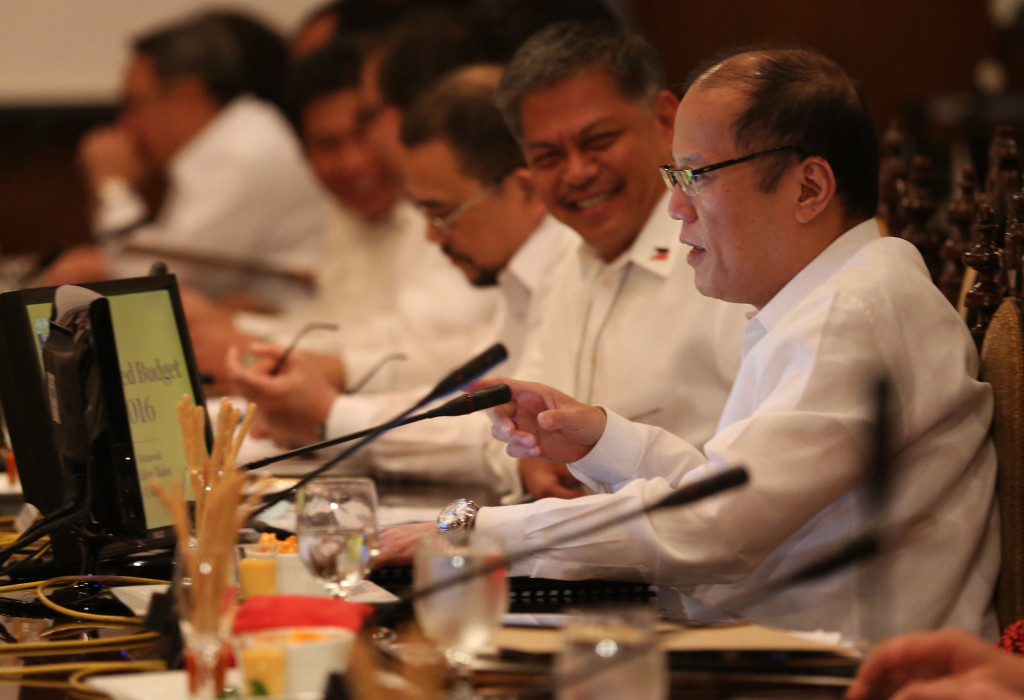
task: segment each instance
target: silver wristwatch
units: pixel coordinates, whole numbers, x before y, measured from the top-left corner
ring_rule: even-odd
[[[473,528],[479,508],[475,502],[467,499],[457,499],[446,506],[440,513],[437,519],[437,531],[442,532],[451,532],[459,530],[468,530]]]

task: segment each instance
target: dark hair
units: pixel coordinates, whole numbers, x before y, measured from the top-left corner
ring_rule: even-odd
[[[486,185],[497,185],[516,168],[525,166],[525,160],[518,143],[506,125],[494,99],[501,68],[494,66],[491,72],[480,66],[474,66],[456,72],[417,99],[403,117],[401,140],[406,147],[413,147],[437,140],[443,141],[452,148],[462,172]]]
[[[339,38],[335,38],[296,64],[289,75],[286,90],[286,113],[297,130],[301,131],[302,118],[305,111],[312,102],[337,92],[359,89],[361,58],[358,50],[353,43]]]
[[[752,151],[779,146],[795,146],[806,154],[820,156],[828,162],[836,178],[837,195],[842,198],[844,212],[847,216],[869,218],[877,211],[879,160],[878,136],[873,117],[857,86],[838,64],[815,51],[801,48],[759,48],[735,51],[714,65],[691,76],[686,88],[736,88],[748,96],[749,104],[733,125],[734,142],[741,150]],[[793,156],[780,155],[769,158],[761,187],[765,192],[773,189]]]
[[[241,38],[225,18],[207,14],[170,25],[137,38],[132,45],[135,51],[150,58],[157,78],[165,85],[177,78],[188,76],[197,78],[216,101],[223,104],[244,93],[254,93],[250,68]]]
[[[409,13],[393,29],[384,43],[384,53],[379,70],[380,90],[384,101],[403,110],[409,107],[415,99],[453,69],[477,61],[478,57],[466,13],[452,8],[433,7]]]
[[[241,45],[249,89],[255,96],[278,106],[283,107],[283,90],[289,62],[287,42],[282,35],[247,14],[231,11],[220,11],[208,15],[225,23],[229,30],[234,33]]]
[[[478,0],[474,5],[474,36],[479,46],[482,60],[493,62],[507,63],[526,40],[540,29],[551,24],[570,21],[603,21],[614,24],[619,22],[618,18],[603,0]]]
[[[547,26],[536,33],[521,46],[506,69],[496,97],[505,118],[516,137],[521,139],[520,103],[528,93],[568,78],[588,69],[600,69],[615,81],[622,96],[639,101],[651,101],[667,85],[662,65],[655,49],[641,36],[627,32],[619,26],[605,22],[565,22]]]

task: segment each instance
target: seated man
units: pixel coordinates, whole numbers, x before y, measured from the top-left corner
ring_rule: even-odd
[[[337,323],[338,333],[323,332],[305,337],[300,348],[317,350],[315,363],[337,392],[357,384],[382,358],[402,354],[407,359],[388,362],[376,375],[369,386],[376,389],[405,388],[433,379],[440,369],[463,361],[477,346],[497,301],[493,292],[474,290],[422,234],[423,216],[401,197],[398,176],[364,137],[359,95],[360,58],[354,47],[344,42],[332,42],[296,66],[289,82],[289,107],[313,169],[333,203],[325,253],[315,266],[317,292],[314,299],[279,316],[219,312],[191,296],[186,310],[201,368],[222,380],[227,349],[262,337],[285,345],[307,322]]]
[[[670,157],[671,129],[677,98],[668,91],[657,55],[646,40],[613,27],[567,24],[551,26],[528,41],[505,71],[497,95],[505,94],[503,113],[523,151],[515,159],[530,164],[530,207],[537,196],[554,217],[578,233],[576,243],[544,280],[549,288],[528,338],[500,337],[524,348],[513,364],[517,376],[545,381],[569,391],[578,390],[629,415],[678,432],[700,445],[712,434],[738,364],[744,308],[701,296],[693,286],[693,273],[678,248],[672,250],[676,227],[663,206],[668,197],[656,167]],[[406,123],[408,189],[435,215],[452,215],[456,205],[494,180],[480,175],[489,171],[471,152],[488,157],[483,147],[467,144],[455,185],[442,192],[441,175],[429,177],[430,151],[443,150],[419,139],[423,124]],[[493,243],[487,228],[501,215],[499,208],[489,217],[483,213],[523,189],[518,176],[472,205],[452,226],[450,237],[434,226],[431,234],[454,253],[470,244],[458,234],[468,226],[481,239],[475,244]],[[372,460],[390,446],[396,463],[401,449],[411,464],[422,464],[421,474],[447,475],[452,468],[436,443],[416,445],[402,428],[370,448]],[[463,418],[459,441],[494,474],[513,473],[517,466],[489,440],[489,425]],[[386,418],[398,410],[374,413],[365,402],[336,401],[325,423],[327,436],[344,435]],[[536,481],[526,479],[531,493],[579,496],[581,491],[564,486],[557,476],[537,490]],[[324,416],[305,411],[314,434]],[[481,279],[482,271],[462,261],[463,271]],[[470,133],[471,116],[452,115],[467,122],[460,130]],[[492,254],[488,268],[501,269],[501,260]],[[675,314],[681,322],[667,326],[668,314]],[[507,144],[510,130],[498,125]],[[298,398],[296,409],[313,404]]]
[[[251,96],[252,82],[243,42],[225,17],[201,16],[150,33],[136,40],[124,81],[122,111],[117,125],[88,134],[81,145],[82,159],[96,203],[94,230],[99,246],[71,250],[46,270],[45,281],[50,284],[144,275],[155,260],[164,259],[180,281],[219,301],[275,308],[305,293],[300,278],[320,255],[326,221],[325,202],[283,117],[274,107]],[[153,220],[136,188],[144,175],[155,171],[166,177],[169,186],[163,204]]]
[[[623,513],[736,463],[749,468],[750,485],[688,507],[659,511],[535,554],[515,566],[512,573],[570,579],[591,577],[635,579],[672,587],[692,597],[682,603],[691,615],[705,613],[703,605],[783,628],[838,630],[851,639],[873,639],[908,630],[956,625],[990,637],[996,632],[992,596],[999,564],[997,517],[994,504],[995,454],[988,432],[992,411],[991,388],[975,380],[978,358],[966,328],[933,283],[916,249],[904,240],[881,237],[873,217],[877,195],[878,150],[873,118],[842,69],[817,53],[800,50],[763,50],[736,54],[699,74],[689,86],[676,115],[672,165],[662,168],[673,189],[670,206],[702,294],[755,306],[744,336],[743,362],[715,434],[701,449],[663,430],[627,421],[607,408],[587,405],[544,385],[513,382],[513,402],[495,410],[494,434],[509,442],[509,454],[571,462],[572,473],[600,493],[568,502],[545,500],[532,504],[479,510],[475,528],[498,539],[509,552],[539,547],[617,512]],[[880,372],[891,377],[894,395],[889,468],[891,502],[863,508],[873,402],[869,388]],[[884,546],[873,560],[765,596],[758,593],[873,526],[877,509]],[[413,525],[386,532],[383,561],[406,558],[409,543],[431,526]]]
[[[573,248],[575,235],[550,217],[536,192],[516,140],[509,132],[493,99],[502,70],[495,66],[473,66],[457,71],[414,102],[404,117],[403,140],[406,151],[403,181],[410,198],[427,215],[425,235],[415,232],[424,245],[435,244],[433,254],[444,252],[450,272],[463,275],[475,286],[500,290],[504,304],[492,322],[486,344],[502,340],[510,353],[506,368],[513,372],[521,355],[521,346],[540,321],[553,270]],[[275,378],[233,362],[231,375],[237,390],[261,406],[260,428],[282,443],[313,442],[330,415],[355,429],[387,421],[428,392],[430,385],[406,392],[382,392],[345,395],[307,370],[300,356]],[[487,419],[478,415],[479,420],[437,421],[407,426],[377,440],[362,456],[375,470],[387,473],[411,473],[436,479],[484,482],[501,492],[514,490],[516,474],[488,472],[483,452],[489,445]],[[438,367],[438,376],[449,368]]]

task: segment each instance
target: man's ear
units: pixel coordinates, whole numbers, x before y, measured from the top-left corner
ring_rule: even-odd
[[[524,201],[537,197],[532,171],[528,168],[524,167],[520,167],[515,169],[508,175],[507,186],[514,188],[514,190]]]
[[[546,209],[546,208],[536,189],[532,170],[527,167],[516,168],[508,177],[505,186],[513,188],[514,193],[523,202],[524,206],[537,209],[538,213]]]
[[[652,111],[655,120],[662,131],[667,134],[670,144],[674,128],[675,117],[679,104],[680,100],[675,94],[668,90],[661,90],[655,99]]]
[[[209,92],[204,84],[198,77],[187,75],[174,78],[167,89],[176,97],[183,98],[190,100],[206,100],[211,99]]]
[[[836,189],[835,177],[830,165],[826,160],[817,156],[806,157],[797,167],[796,172],[798,191],[794,215],[798,222],[804,224],[811,222],[830,204],[835,197]]]

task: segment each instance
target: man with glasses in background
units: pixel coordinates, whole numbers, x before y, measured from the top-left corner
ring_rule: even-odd
[[[698,295],[693,285],[693,273],[674,244],[675,226],[666,213],[667,196],[656,170],[670,155],[671,126],[677,99],[668,91],[657,54],[646,41],[612,26],[570,23],[549,26],[526,41],[504,73],[496,96],[530,167],[532,189],[554,217],[574,230],[579,238],[552,274],[537,328],[529,334],[514,375],[544,381],[605,403],[631,417],[674,430],[700,445],[712,434],[738,364],[744,309]],[[576,497],[583,493],[562,465],[535,462],[519,465],[489,440],[487,426],[464,419],[465,440],[486,463],[484,473],[504,475],[518,470],[527,490],[534,496]],[[438,229],[431,231],[466,274],[483,278],[488,266],[463,260],[455,233],[470,218],[479,219],[480,202],[451,225],[452,240],[443,240]],[[329,437],[360,429],[373,413],[338,410],[336,403],[325,430]],[[368,449],[371,461],[409,434],[403,427]],[[443,219],[474,196],[491,197],[467,190],[463,198],[428,212]],[[410,440],[404,451],[415,462],[418,446]],[[422,445],[423,461],[437,449]],[[436,474],[446,478],[449,470],[439,466]],[[487,225],[499,227],[497,216]]]
[[[550,501],[478,510],[474,526],[513,552],[552,543],[615,513],[627,513],[736,463],[748,467],[750,485],[690,506],[656,511],[537,553],[513,566],[511,574],[563,578],[633,578],[672,588],[690,618],[732,613],[785,629],[841,631],[850,640],[873,639],[908,630],[955,626],[992,638],[996,632],[992,596],[999,565],[998,526],[994,503],[995,453],[988,433],[992,412],[991,390],[975,379],[979,360],[966,327],[932,282],[917,250],[904,240],[881,237],[876,222],[878,147],[873,118],[848,77],[835,63],[811,51],[759,50],[734,55],[697,74],[677,109],[673,145],[674,163],[661,169],[674,190],[669,204],[701,293],[755,307],[743,337],[743,362],[714,436],[700,449],[670,432],[626,420],[610,408],[588,405],[545,385],[512,381],[513,402],[494,409],[494,435],[507,442],[512,456],[564,461],[597,494],[569,502]],[[880,543],[875,557],[812,579],[789,582],[790,574],[863,536]],[[878,464],[871,464],[876,378],[888,376],[893,400],[885,427],[891,436]],[[382,562],[406,559],[412,541],[430,526],[408,526],[385,531]]]
[[[461,363],[482,341],[499,301],[494,291],[474,289],[422,235],[423,217],[402,195],[400,179],[366,137],[359,116],[361,101],[358,89],[361,63],[358,51],[350,42],[336,40],[310,55],[293,69],[288,85],[289,111],[302,139],[307,158],[333,204],[325,254],[316,266],[317,295],[315,299],[285,315],[232,314],[204,303],[192,294],[186,295],[186,312],[201,368],[226,382],[224,363],[230,345],[246,346],[256,338],[272,339],[281,345],[253,347],[256,354],[278,358],[282,349],[308,323],[336,325],[336,333],[321,330],[303,337],[298,354],[338,391],[355,391],[361,383],[371,390],[405,389],[433,379],[439,368]]]
[[[410,202],[420,209],[426,221],[426,237],[440,250],[474,287],[498,289],[504,304],[488,325],[485,346],[501,340],[510,352],[505,368],[514,372],[524,342],[538,324],[544,309],[543,302],[554,270],[574,245],[575,235],[549,216],[536,192],[517,143],[505,125],[493,97],[501,71],[499,66],[477,65],[458,70],[415,101],[403,117],[403,185]],[[313,442],[319,429],[331,438],[386,421],[429,392],[430,386],[399,392],[368,392],[345,396],[323,381],[307,375],[301,359],[274,378],[263,371],[242,368],[236,357],[231,374],[239,391],[259,404],[264,417],[259,427],[281,443]],[[379,438],[359,457],[377,473],[410,474],[435,480],[483,483],[499,494],[519,491],[515,469],[492,472],[483,452],[498,445],[489,439],[489,422],[483,414],[452,420],[409,425]],[[433,302],[425,289],[424,303]]]

